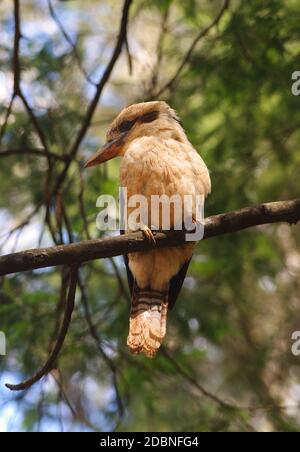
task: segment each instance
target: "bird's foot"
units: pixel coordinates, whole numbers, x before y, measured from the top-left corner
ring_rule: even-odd
[[[153,234],[153,233],[149,227],[145,225],[144,224],[141,228],[141,230],[145,238],[154,246],[156,245],[156,240]]]
[[[195,226],[196,227],[202,224],[201,221],[197,220],[193,215],[192,217],[192,222]]]

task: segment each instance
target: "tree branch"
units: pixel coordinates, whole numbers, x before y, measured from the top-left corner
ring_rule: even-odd
[[[1,144],[3,136],[4,136],[12,110],[15,97],[15,94],[13,94],[11,98],[10,102],[7,108],[4,120],[2,125],[0,129],[0,144]]]
[[[88,300],[84,285],[79,277],[78,284],[81,291],[81,299],[83,307],[85,318],[88,325],[90,334],[94,341],[101,356],[111,372],[112,378],[112,382],[115,390],[115,394],[116,402],[120,419],[121,419],[124,413],[124,405],[122,399],[118,382],[118,368],[113,361],[107,354],[104,349],[102,345],[102,341],[93,322],[92,315],[89,307]]]
[[[125,0],[123,6],[118,37],[110,60],[104,71],[104,72],[99,82],[95,93],[87,109],[81,126],[73,144],[72,144],[69,155],[69,159],[57,180],[54,190],[54,193],[58,191],[63,183],[68,172],[70,166],[78,151],[83,140],[84,139],[89,128],[104,88],[110,77],[114,67],[121,53],[124,42],[125,43],[127,35],[127,26],[130,7],[133,0]]]
[[[20,91],[20,76],[21,70],[19,58],[19,51],[21,35],[20,26],[20,5],[19,0],[14,0],[14,25],[15,29],[14,38],[13,64],[14,82],[14,95],[18,95]]]
[[[146,240],[141,232],[136,232],[120,236],[102,239],[89,240],[71,244],[38,249],[34,249],[6,255],[0,257],[0,276],[42,268],[63,265],[79,265],[87,261],[153,249],[153,245]],[[295,225],[300,219],[300,199],[268,203],[246,208],[240,210],[209,217],[205,221],[204,239],[211,238],[222,234],[233,233],[248,228],[260,225],[284,222]],[[156,247],[160,248],[176,246],[185,242],[185,231],[175,231],[163,232],[155,231]]]
[[[78,67],[81,72],[88,83],[96,87],[96,83],[92,80],[87,72],[84,67],[82,62],[78,51],[76,45],[71,38],[65,29],[56,12],[52,3],[52,0],[48,0],[48,8],[51,16],[54,21],[59,29],[61,33],[70,46],[71,46],[74,57],[77,62]]]
[[[20,4],[19,0],[14,0],[14,25],[15,29],[14,38],[13,64],[14,82],[14,96],[18,96],[21,100],[37,134],[45,150],[49,151],[48,150],[47,142],[43,131],[36,116],[35,115],[26,98],[21,89],[21,68],[19,50],[20,52],[20,41],[22,36],[20,22],[21,22],[20,13]]]
[[[47,361],[43,367],[31,378],[19,384],[14,385],[12,384],[6,384],[5,386],[9,389],[15,391],[23,390],[29,388],[52,370],[55,364],[59,354],[62,348],[66,335],[68,331],[74,307],[77,282],[78,278],[78,268],[73,266],[74,267],[70,267],[70,279],[69,290],[65,310],[64,317],[60,331],[57,340],[53,349]]]
[[[22,148],[14,148],[10,149],[0,150],[0,158],[5,157],[7,157],[17,155],[23,156],[25,157],[29,155],[34,156],[38,156],[52,159],[65,162],[68,158],[68,156],[66,155],[60,155],[46,150],[42,148],[31,148],[26,147]]]
[[[225,12],[228,8],[231,0],[224,0],[224,4],[218,14],[215,18],[207,27],[200,31],[194,39],[189,48],[183,59],[172,78],[156,93],[154,94],[153,98],[159,98],[164,92],[172,87],[177,80],[185,66],[190,60],[193,52],[196,46],[200,40],[208,34],[211,29],[217,25],[220,21]]]

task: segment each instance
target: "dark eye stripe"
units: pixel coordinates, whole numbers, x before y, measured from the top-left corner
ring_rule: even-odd
[[[122,122],[119,126],[119,131],[121,132],[125,132],[130,130],[133,126],[136,121],[136,119],[132,119],[134,120],[126,120]]]
[[[159,111],[154,111],[156,110],[149,112],[139,117],[139,121],[142,123],[148,123],[152,122],[157,119],[159,115]]]
[[[141,123],[150,123],[157,119],[159,115],[159,111],[152,111],[147,113],[146,113],[139,117],[131,120],[125,120],[120,124],[118,128],[119,132],[128,132],[138,120]]]

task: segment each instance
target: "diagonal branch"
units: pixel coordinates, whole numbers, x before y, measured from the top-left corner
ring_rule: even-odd
[[[60,31],[63,36],[70,46],[71,46],[74,57],[77,62],[78,67],[81,72],[88,83],[89,83],[94,86],[96,86],[96,82],[95,84],[85,69],[83,65],[77,48],[75,44],[65,29],[56,12],[52,3],[52,0],[48,0],[48,6],[50,14]]]
[[[231,0],[225,0],[222,7],[218,14],[215,18],[207,27],[200,31],[194,39],[183,59],[172,78],[156,93],[154,94],[154,98],[159,98],[164,92],[172,87],[179,77],[182,71],[188,62],[189,62],[193,52],[199,41],[208,34],[211,29],[215,27],[219,23],[225,12],[228,8]]]
[[[215,395],[206,390],[186,369],[179,364],[177,362],[170,354],[168,350],[164,346],[160,349],[163,355],[173,366],[176,369],[177,373],[187,380],[190,384],[198,389],[203,396],[211,400],[221,406],[222,408],[235,410],[240,409],[236,406],[235,406],[228,402],[226,402]]]
[[[97,86],[97,88],[93,98],[90,103],[87,110],[77,136],[71,147],[69,155],[69,159],[57,180],[54,191],[57,192],[60,188],[64,181],[70,166],[77,153],[82,142],[90,126],[91,122],[104,88],[110,77],[114,67],[120,55],[127,36],[127,26],[130,7],[132,3],[132,0],[125,0],[123,7],[119,31],[115,47],[110,60]]]
[[[78,284],[81,291],[81,298],[84,311],[85,318],[88,325],[90,334],[94,341],[98,350],[104,361],[110,370],[112,377],[112,382],[115,390],[115,394],[116,402],[120,419],[121,419],[124,413],[124,406],[120,392],[118,381],[119,374],[118,373],[118,368],[105,351],[102,345],[102,341],[93,322],[92,317],[89,306],[87,296],[84,285],[79,277]]]
[[[147,240],[141,232],[137,232],[110,238],[90,240],[72,244],[29,250],[11,254],[0,257],[0,276],[20,272],[53,266],[79,264],[92,260],[153,249],[153,245]],[[209,217],[205,221],[204,240],[223,234],[232,233],[248,228],[260,225],[284,222],[295,225],[300,219],[300,199],[268,203],[242,209]],[[167,232],[155,231],[156,248],[177,246],[185,242],[185,231],[172,231]]]
[[[12,110],[15,97],[15,94],[13,93],[9,104],[7,108],[3,124],[1,125],[0,132],[0,144],[5,133]]]
[[[30,120],[46,152],[46,157],[48,157],[48,153],[49,153],[47,141],[43,130],[39,122],[37,117],[34,112],[20,87],[19,86],[19,91],[18,95],[22,102],[24,106]]]
[[[38,381],[50,372],[53,368],[55,364],[59,354],[62,348],[66,335],[68,331],[71,319],[72,314],[74,309],[76,289],[77,285],[78,275],[78,267],[72,266],[70,269],[70,279],[69,290],[65,308],[65,311],[61,329],[54,347],[46,363],[34,376],[27,380],[15,385],[11,384],[4,385],[9,389],[15,391],[24,390],[29,388]]]
[[[22,102],[34,128],[45,150],[49,152],[47,142],[45,135],[33,110],[30,106],[21,88],[21,68],[19,50],[20,52],[20,41],[22,37],[21,31],[20,4],[20,0],[14,0],[14,40],[13,61],[12,61],[14,77],[14,92],[12,100],[10,106],[9,114],[10,114],[14,97],[17,96],[21,99]],[[49,166],[51,167],[51,161],[48,157]]]

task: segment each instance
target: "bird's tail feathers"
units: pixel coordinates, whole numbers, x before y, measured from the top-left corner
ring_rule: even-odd
[[[142,290],[135,286],[133,291],[130,318],[129,333],[127,343],[132,353],[136,354],[143,353],[149,357],[154,357],[159,348],[166,333],[166,328],[168,305],[168,293],[156,291],[149,289],[144,289]]]

